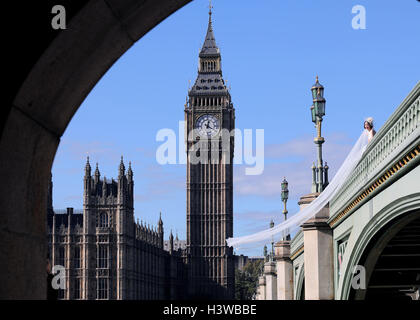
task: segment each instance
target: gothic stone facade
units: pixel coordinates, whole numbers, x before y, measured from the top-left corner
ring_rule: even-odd
[[[154,229],[134,221],[133,202],[133,173],[130,165],[126,175],[123,162],[120,163],[118,181],[108,181],[105,177],[101,180],[98,166],[92,178],[89,159],[85,167],[84,186],[84,207],[82,213],[75,213],[70,207],[65,214],[56,214],[52,207],[52,181],[50,184],[48,202],[48,227],[49,257],[54,265],[63,265],[66,271],[66,290],[59,290],[59,298],[67,299],[180,299],[184,296],[182,288],[186,281],[182,250],[174,250],[172,232],[169,238],[169,249],[165,252],[163,239],[164,233],[162,221],[159,217],[158,227]]]

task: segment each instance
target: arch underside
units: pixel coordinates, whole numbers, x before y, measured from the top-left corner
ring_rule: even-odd
[[[294,297],[295,300],[305,300],[305,288],[304,269],[304,265],[302,264],[299,268],[297,273],[297,277],[295,279],[296,283]]]
[[[52,163],[61,137],[72,117],[91,90],[105,73],[133,44],[166,18],[192,0],[146,0],[142,1],[122,0],[93,1],[89,0],[67,24],[67,29],[59,32],[53,41],[45,46],[45,50],[26,77],[21,79],[13,101],[5,106],[11,110],[1,132],[0,149],[0,173],[3,185],[7,187],[7,192],[0,193],[0,240],[2,244],[0,248],[0,299],[44,299],[46,295],[46,259],[47,253],[46,234],[47,190]],[[26,55],[29,60],[33,58],[29,50]]]
[[[369,300],[392,299],[419,299],[420,277],[420,209],[405,212],[389,222],[378,231],[371,239],[361,255],[358,265],[364,266],[366,271],[366,289],[355,289],[351,286],[348,298],[358,300],[365,299]]]

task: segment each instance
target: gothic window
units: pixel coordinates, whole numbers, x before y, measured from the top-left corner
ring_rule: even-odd
[[[109,226],[109,222],[108,213],[106,212],[101,212],[99,215],[98,227],[104,228]]]
[[[108,246],[103,245],[99,245],[97,251],[98,249],[97,260],[97,268],[108,268]]]
[[[97,299],[108,299],[108,279],[106,278],[99,278],[97,284]]]
[[[76,278],[74,281],[74,298],[77,299],[81,299],[81,280],[80,278]]]
[[[65,266],[65,250],[64,246],[60,246],[58,250],[58,256],[57,254],[56,264],[58,265]]]
[[[81,268],[81,261],[80,257],[81,253],[80,246],[75,246],[74,251],[74,267],[77,268]]]

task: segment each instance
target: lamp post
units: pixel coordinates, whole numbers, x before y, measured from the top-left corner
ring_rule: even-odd
[[[264,262],[267,262],[268,260],[267,246],[265,244],[264,246],[263,252],[264,258]]]
[[[271,252],[270,261],[273,261],[274,255],[274,239],[272,235],[271,248]],[[274,227],[274,223],[273,219],[271,219],[270,224],[270,228],[273,228]]]
[[[288,194],[289,196],[288,184],[287,179],[286,181],[285,176],[281,184],[281,199],[284,205],[283,213],[284,215],[284,220],[287,220],[287,212],[288,214],[287,206]],[[287,234],[286,239],[286,240],[290,240],[290,234]]]
[[[312,121],[314,123],[317,130],[317,135],[314,139],[314,143],[318,146],[318,155],[317,164],[312,167],[313,175],[312,192],[316,192],[321,193],[328,184],[328,173],[327,175],[328,165],[323,166],[322,151],[322,145],[325,141],[321,134],[321,128],[322,124],[323,116],[325,116],[325,107],[326,101],[324,97],[324,87],[319,83],[318,76],[316,76],[316,82],[311,89],[313,104],[310,108]]]

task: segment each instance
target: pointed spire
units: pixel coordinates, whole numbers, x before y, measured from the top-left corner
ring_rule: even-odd
[[[127,172],[128,179],[131,181],[133,180],[133,172],[131,166],[131,162],[130,160],[129,165]]]
[[[119,177],[122,177],[125,173],[125,168],[123,160],[123,156],[121,156],[121,159],[119,167]]]
[[[87,177],[91,175],[91,168],[89,160],[89,156],[87,156],[87,161],[85,167],[85,176]]]
[[[211,2],[210,0],[209,9],[209,19],[207,32],[205,40],[200,52],[200,57],[203,55],[220,55],[220,51],[216,44],[215,39],[214,32],[213,34],[212,19],[212,7]]]
[[[95,179],[96,177],[98,181],[99,180],[100,174],[98,167],[98,162],[96,162],[95,177]]]
[[[211,29],[212,31],[212,22],[211,18],[212,14],[212,9],[213,7],[211,3],[211,0],[209,0],[209,26]]]
[[[161,216],[161,212],[160,212],[158,224],[157,231],[159,234],[163,234],[163,222]]]
[[[173,237],[172,228],[169,236],[169,251],[172,252],[173,250],[173,239],[174,241]]]

